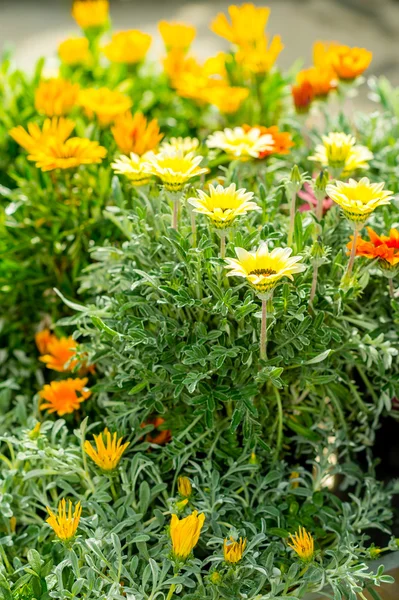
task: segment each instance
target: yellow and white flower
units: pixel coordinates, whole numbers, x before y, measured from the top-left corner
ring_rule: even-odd
[[[165,152],[176,151],[181,151],[185,154],[196,152],[199,147],[200,143],[197,138],[185,137],[173,137],[161,143],[160,148],[162,152],[167,151]]]
[[[123,155],[114,161],[111,165],[116,174],[124,175],[130,180],[133,185],[138,186],[147,185],[151,179],[151,175],[148,170],[148,160],[153,155],[152,151],[141,156],[131,152],[129,156]]]
[[[150,174],[159,178],[167,191],[174,192],[180,192],[189,180],[200,175],[208,172],[208,168],[201,168],[199,165],[204,158],[201,156],[196,156],[192,153],[185,154],[181,151],[176,151],[162,152],[158,154],[153,154],[144,166]]]
[[[364,223],[374,210],[379,206],[389,204],[394,194],[388,190],[384,190],[384,183],[371,183],[369,179],[365,177],[358,181],[351,179],[347,182],[338,181],[334,184],[330,184],[326,186],[326,192],[331,199],[341,207],[346,218],[351,221],[359,223]]]
[[[237,189],[234,182],[229,187],[225,188],[221,185],[217,185],[216,189],[213,185],[209,185],[209,195],[201,190],[197,190],[198,198],[189,197],[188,201],[194,208],[194,212],[206,215],[212,222],[215,227],[221,229],[225,229],[231,226],[236,217],[243,215],[252,210],[260,210],[259,206],[252,200],[254,194],[243,189]]]
[[[368,169],[368,163],[373,157],[373,153],[365,146],[356,144],[356,139],[352,135],[336,132],[332,132],[327,135],[322,137],[322,144],[317,145],[315,149],[315,154],[309,157],[309,160],[317,162],[323,167],[329,167],[332,169],[339,170],[348,175],[358,169]]]
[[[216,148],[222,150],[235,159],[248,160],[251,158],[258,158],[263,153],[272,150],[275,144],[272,134],[262,134],[260,129],[255,127],[245,131],[243,127],[236,127],[233,129],[227,128],[222,131],[218,131],[210,135],[206,143],[209,148]]]

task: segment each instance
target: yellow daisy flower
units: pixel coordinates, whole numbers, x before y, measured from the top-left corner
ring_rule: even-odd
[[[224,560],[228,563],[233,564],[239,562],[242,558],[245,548],[246,548],[247,540],[242,538],[241,537],[239,541],[235,541],[231,536],[230,540],[225,539],[223,548],[224,556]]]
[[[51,527],[59,539],[63,541],[69,541],[75,536],[79,523],[81,517],[82,509],[80,501],[76,504],[74,511],[71,500],[69,500],[68,509],[64,498],[59,502],[58,509],[58,515],[54,514],[49,507],[45,507],[50,515],[46,521]]]
[[[148,153],[140,156],[131,152],[130,156],[121,156],[110,165],[116,173],[127,177],[133,185],[138,186],[147,185],[151,179],[151,174],[148,170],[148,160],[152,153]]]
[[[86,440],[84,444],[84,450],[97,465],[104,471],[110,471],[115,469],[118,465],[123,454],[131,442],[122,443],[123,438],[122,437],[118,439],[117,433],[115,431],[112,436],[107,427],[103,432],[98,435],[94,435],[95,449],[90,442]]]
[[[191,45],[196,35],[196,28],[190,25],[184,23],[174,22],[170,22],[163,20],[158,23],[158,29],[167,50],[169,52],[173,50],[180,50],[186,52]]]
[[[56,169],[63,169],[76,168],[82,165],[86,165],[100,163],[108,151],[97,142],[84,138],[74,137],[62,142],[55,140],[51,140],[45,145],[41,145],[31,149],[28,159],[36,163],[36,167],[40,168],[43,171],[48,171]]]
[[[230,23],[225,14],[219,13],[211,25],[211,30],[218,35],[226,39],[237,46],[245,46],[252,45],[263,36],[270,14],[270,9],[266,7],[256,7],[251,3],[246,3],[240,6],[234,5],[229,6],[228,10],[231,21]]]
[[[223,85],[221,86],[211,86],[202,91],[202,99],[215,106],[224,114],[231,114],[237,112],[243,102],[249,95],[249,88],[228,86]]]
[[[111,42],[104,47],[103,51],[108,60],[115,63],[134,64],[142,61],[145,57],[151,44],[152,39],[149,34],[136,30],[130,30],[128,31],[123,31],[113,34]]]
[[[256,42],[254,46],[240,48],[235,54],[235,58],[238,64],[240,64],[247,73],[264,74],[269,72],[275,63],[284,46],[279,35],[273,37],[269,46],[267,36],[264,36]]]
[[[111,129],[114,138],[120,150],[126,154],[133,153],[141,155],[156,148],[164,135],[160,132],[158,120],[153,118],[149,123],[142,113],[138,112],[133,115],[129,112],[119,116],[115,120],[114,126]]]
[[[109,4],[108,0],[76,0],[73,2],[72,15],[78,25],[83,29],[87,29],[91,27],[102,27],[107,24],[109,17]]]
[[[64,40],[58,47],[58,54],[61,60],[64,64],[73,66],[74,65],[88,63],[92,57],[89,47],[89,40],[83,36],[79,38],[72,38]]]
[[[243,127],[236,127],[233,129],[227,128],[222,131],[217,131],[209,136],[206,143],[209,148],[216,148],[222,150],[233,158],[244,160],[248,160],[251,158],[258,158],[262,153],[272,151],[275,143],[272,135],[268,133],[262,134],[260,129],[255,127],[246,131]]]
[[[309,561],[313,558],[314,552],[314,540],[311,534],[307,532],[305,528],[299,526],[299,530],[294,535],[290,534],[290,542],[287,542],[289,547],[293,549],[301,559],[305,561]]]
[[[195,511],[188,516],[180,520],[175,513],[172,515],[170,527],[170,534],[172,542],[172,547],[173,555],[179,560],[185,561],[187,559],[198,542],[201,530],[205,520],[205,516],[202,512],[199,516],[197,511]]]
[[[351,221],[358,223],[364,223],[374,210],[379,206],[388,204],[393,196],[393,192],[384,189],[384,183],[371,183],[368,178],[364,177],[358,181],[350,178],[348,182],[336,181],[335,184],[330,184],[326,186],[326,192],[329,197],[341,207],[346,218]]]
[[[161,143],[160,149],[162,152],[179,151],[183,152],[185,154],[196,152],[199,147],[200,143],[197,138],[185,137],[173,137]]]
[[[196,156],[192,153],[185,154],[181,151],[170,151],[152,155],[145,166],[151,174],[159,178],[167,191],[174,192],[180,192],[189,180],[200,175],[208,172],[208,169],[199,167],[199,165],[204,158],[201,156]]]
[[[65,115],[73,109],[77,102],[79,91],[79,85],[59,78],[54,78],[41,82],[35,92],[35,107],[38,112],[44,114],[49,117]]]
[[[101,124],[105,126],[110,124],[119,116],[127,112],[132,107],[132,100],[121,92],[104,87],[97,88],[91,88],[82,90],[79,96],[79,103],[84,109],[88,117],[91,118],[95,115]]]
[[[252,210],[260,210],[258,205],[252,201],[254,194],[243,189],[236,189],[236,184],[232,183],[229,187],[225,188],[221,185],[217,185],[216,189],[213,185],[209,184],[209,195],[201,190],[197,190],[198,198],[189,197],[188,201],[194,208],[194,212],[208,216],[214,226],[220,229],[225,229],[231,226],[237,217],[243,215]]]
[[[48,143],[51,139],[62,143],[68,138],[75,126],[75,122],[69,119],[53,117],[52,119],[46,119],[41,129],[36,123],[28,123],[27,127],[27,131],[21,126],[14,127],[9,132],[10,136],[22,147],[29,152],[40,145]]]
[[[348,174],[358,169],[367,169],[369,160],[373,159],[373,153],[366,147],[361,145],[357,145],[354,136],[343,133],[334,132],[322,137],[323,144],[316,145],[315,154],[309,157],[309,160],[320,163],[322,167],[329,167],[334,170]]]

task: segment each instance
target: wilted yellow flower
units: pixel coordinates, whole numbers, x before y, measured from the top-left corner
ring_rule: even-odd
[[[216,189],[213,185],[209,184],[209,195],[201,190],[196,190],[199,198],[189,198],[188,203],[195,207],[193,211],[208,216],[214,226],[220,229],[225,229],[231,226],[237,217],[243,215],[252,210],[259,210],[258,205],[252,201],[254,194],[243,189],[236,189],[236,184],[232,183],[229,187],[225,188],[221,185],[217,185]]]
[[[393,192],[384,189],[384,183],[371,183],[368,178],[364,177],[358,181],[350,178],[348,182],[336,181],[335,184],[330,184],[326,186],[326,192],[329,197],[341,207],[346,218],[351,221],[359,223],[364,223],[374,210],[379,206],[388,204],[393,196]]]
[[[69,500],[68,507],[68,511],[65,499],[63,499],[59,502],[58,509],[58,515],[54,514],[49,507],[45,507],[50,515],[46,521],[51,527],[59,539],[63,541],[69,541],[75,536],[79,523],[81,517],[82,509],[80,501],[76,504],[74,511],[71,500]]]
[[[90,118],[95,115],[101,124],[105,126],[110,124],[119,116],[127,112],[132,107],[132,100],[121,92],[104,87],[97,88],[91,88],[82,91],[79,96],[79,104],[85,109],[86,115]]]
[[[15,516],[11,516],[10,519],[9,524],[10,522],[10,527],[11,533],[15,533],[16,529],[17,521]]]
[[[79,85],[59,78],[56,78],[41,82],[35,92],[35,107],[38,112],[44,114],[49,117],[56,116],[61,116],[70,112],[76,104],[79,92]]]
[[[194,40],[196,33],[196,28],[190,25],[184,23],[170,22],[163,20],[158,23],[158,28],[166,48],[168,52],[172,50],[180,50],[186,52]]]
[[[108,0],[73,0],[72,16],[78,25],[83,29],[87,29],[91,27],[103,27],[108,23],[109,15],[109,4]]]
[[[130,156],[121,156],[110,165],[118,175],[119,174],[126,176],[134,186],[140,186],[148,184],[151,179],[151,174],[148,170],[148,160],[152,153],[148,153],[140,156],[131,152]]]
[[[85,37],[81,37],[79,38],[71,38],[64,41],[58,46],[58,53],[62,62],[67,65],[76,65],[90,62],[91,54],[89,47],[89,40]]]
[[[299,481],[297,481],[300,475],[299,472],[295,471],[292,471],[290,474],[289,478],[291,483],[290,482],[290,487],[294,489],[298,488],[299,486]]]
[[[178,481],[178,490],[180,495],[186,498],[190,497],[192,493],[192,488],[191,483],[188,477],[184,476],[179,476]]]
[[[55,140],[51,140],[44,145],[40,145],[31,149],[31,153],[27,158],[36,163],[36,167],[40,168],[43,171],[48,171],[56,169],[66,169],[79,167],[81,165],[86,165],[100,163],[107,153],[107,150],[96,141],[92,141],[85,138],[74,137],[62,142]]]
[[[222,86],[214,86],[204,89],[201,95],[202,99],[214,105],[219,109],[221,113],[228,114],[237,112],[243,102],[249,95],[249,88],[226,86]]]
[[[373,159],[373,153],[365,146],[356,144],[355,138],[351,135],[337,132],[334,132],[322,137],[322,144],[316,145],[315,154],[309,157],[309,160],[317,162],[323,167],[329,167],[345,174],[349,174],[358,169],[367,169],[369,160]]]
[[[208,169],[199,167],[199,165],[204,158],[201,156],[196,156],[192,153],[186,154],[180,151],[169,151],[150,156],[148,162],[145,166],[151,174],[159,178],[167,191],[174,192],[180,192],[189,180],[200,175],[208,172]]]
[[[235,57],[237,63],[241,65],[246,72],[257,74],[264,74],[269,72],[275,63],[284,46],[279,35],[273,37],[269,46],[267,36],[264,36],[252,46],[243,46],[236,52]]]
[[[185,137],[173,137],[161,143],[160,149],[162,152],[167,151],[165,152],[176,151],[180,151],[186,154],[193,152],[197,150],[200,144],[199,140],[197,138]]]
[[[235,541],[231,536],[229,540],[225,539],[223,548],[224,554],[224,560],[229,563],[235,563],[239,562],[242,558],[245,548],[246,548],[247,540],[242,538],[241,537],[239,541]]]
[[[111,130],[115,140],[120,150],[126,154],[131,153],[142,155],[149,151],[154,150],[158,145],[163,136],[160,132],[159,125],[157,119],[152,119],[149,123],[142,113],[138,112],[133,115],[129,112],[117,117]]]
[[[224,13],[219,13],[211,25],[211,30],[218,35],[239,46],[246,46],[254,44],[263,37],[270,13],[270,9],[266,7],[256,7],[251,3],[246,3],[240,6],[232,5],[228,8],[231,24]]]
[[[39,393],[40,398],[44,400],[40,405],[40,410],[47,410],[50,414],[56,412],[58,416],[62,416],[72,413],[80,408],[80,404],[91,395],[91,391],[85,387],[88,381],[87,378],[79,379],[81,378],[69,379],[57,381],[53,381],[49,384],[46,384]]]
[[[265,152],[272,151],[275,144],[272,134],[262,134],[260,128],[253,128],[246,130],[242,127],[236,127],[233,129],[227,128],[222,131],[217,131],[209,136],[206,143],[209,148],[216,148],[222,150],[232,157],[237,159],[246,160],[253,158],[257,158]]]
[[[107,427],[103,432],[98,435],[94,435],[95,449],[90,442],[86,440],[84,444],[84,450],[99,467],[105,471],[110,471],[115,469],[118,465],[125,450],[129,446],[130,442],[122,443],[123,438],[122,437],[118,439],[117,433],[115,431],[112,436]]]
[[[226,275],[233,276],[244,277],[257,291],[263,293],[271,291],[278,283],[282,278],[287,277],[292,280],[294,274],[299,273],[305,270],[306,266],[300,262],[302,258],[301,256],[291,256],[292,248],[275,248],[270,252],[266,242],[262,242],[259,247],[255,252],[249,252],[242,248],[235,248],[238,259],[226,258],[227,268],[232,270]]]
[[[30,152],[31,151],[39,146],[44,145],[53,140],[63,143],[71,133],[75,126],[74,121],[64,118],[53,117],[52,119],[46,119],[41,129],[36,123],[28,123],[27,127],[28,131],[27,131],[21,126],[12,128],[9,132],[10,136],[21,146],[26,150]]]
[[[205,520],[205,516],[202,512],[199,516],[196,510],[187,517],[180,519],[174,514],[172,515],[170,527],[170,534],[172,542],[172,551],[176,559],[184,561],[188,558],[199,539],[200,533]]]
[[[104,47],[103,51],[106,56],[111,62],[118,63],[135,64],[143,60],[145,57],[151,44],[152,39],[150,35],[138,30],[130,30],[126,31],[123,31],[113,34],[111,42]]]
[[[300,526],[299,529],[293,536],[291,533],[290,538],[291,542],[287,542],[288,546],[292,548],[302,560],[306,561],[310,561],[313,557],[314,553],[314,541],[312,535],[306,531],[306,529]]]

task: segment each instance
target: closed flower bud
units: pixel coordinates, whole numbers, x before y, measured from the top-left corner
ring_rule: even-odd
[[[258,460],[256,455],[255,452],[252,452],[251,455],[249,462],[249,464],[253,465],[257,465],[258,464]]]
[[[192,492],[192,487],[189,478],[185,476],[180,476],[178,479],[178,490],[180,495],[185,498],[189,498],[191,496]]]
[[[222,575],[217,571],[213,571],[210,576],[210,581],[215,585],[220,585],[222,581]]]
[[[322,170],[314,181],[313,186],[313,191],[315,196],[318,201],[324,200],[326,196],[326,187],[329,182],[329,174],[327,170]]]
[[[239,562],[242,558],[247,543],[247,539],[242,539],[241,537],[239,541],[235,541],[231,536],[230,540],[225,539],[223,548],[225,561],[232,564]]]
[[[291,170],[291,173],[289,177],[285,178],[284,183],[285,188],[287,193],[291,195],[291,194],[296,193],[301,189],[305,179],[304,175],[300,173],[298,166],[294,165]]]

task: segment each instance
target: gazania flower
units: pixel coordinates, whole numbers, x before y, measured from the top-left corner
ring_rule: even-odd
[[[287,542],[288,546],[290,546],[302,560],[306,561],[310,561],[313,557],[314,553],[314,540],[311,534],[307,532],[305,528],[299,526],[299,530],[294,535],[290,535],[290,542]]]
[[[93,27],[103,27],[108,23],[109,15],[109,4],[108,0],[75,0],[73,3],[72,16],[80,27],[84,30]]]
[[[331,50],[331,64],[339,79],[345,81],[351,81],[362,74],[367,69],[371,62],[373,53],[365,49],[356,47],[352,48],[348,46],[343,45]]]
[[[294,274],[302,272],[306,269],[306,266],[300,262],[302,257],[298,256],[291,256],[292,248],[274,248],[270,253],[266,242],[262,242],[259,247],[255,252],[249,252],[242,248],[235,248],[237,259],[226,258],[227,268],[232,270],[226,275],[231,276],[244,277],[258,292],[263,293],[273,290],[282,278],[287,277],[292,280]]]
[[[129,446],[130,442],[122,443],[123,438],[118,438],[116,431],[112,435],[107,428],[98,435],[94,435],[95,449],[89,441],[85,441],[84,446],[84,450],[97,465],[104,471],[110,471],[115,469],[118,465],[125,450]]]
[[[235,564],[241,560],[245,549],[246,548],[247,540],[242,538],[241,537],[239,541],[235,541],[231,536],[230,540],[226,539],[224,541],[223,551],[224,553],[224,560],[228,563]]]
[[[56,78],[41,82],[35,92],[35,107],[38,112],[44,114],[49,117],[65,115],[73,109],[77,102],[79,91],[79,85],[59,78]]]
[[[260,128],[252,128],[246,131],[243,127],[236,127],[233,129],[227,128],[222,131],[218,131],[210,135],[206,143],[209,148],[214,148],[221,149],[233,158],[238,158],[242,160],[247,160],[251,158],[259,158],[263,153],[272,151],[275,145],[273,137],[270,133],[262,134]]]
[[[76,353],[79,344],[71,337],[64,337],[58,338],[54,335],[45,335],[45,344],[46,350],[43,356],[39,359],[46,364],[47,368],[61,372],[73,369],[77,362],[76,360],[71,360]]]
[[[291,134],[287,132],[280,132],[277,126],[266,127],[257,125],[255,126],[243,125],[243,129],[247,132],[254,128],[259,130],[262,135],[270,135],[273,140],[273,147],[260,153],[258,158],[262,159],[268,156],[275,154],[283,155],[288,154],[290,149],[294,144],[292,141]]]
[[[186,154],[193,152],[196,152],[200,144],[199,140],[197,138],[185,137],[173,137],[161,143],[160,150],[163,152],[180,151]]]
[[[40,410],[48,410],[49,413],[55,413],[59,416],[72,413],[80,408],[80,404],[87,399],[91,395],[91,391],[85,387],[88,381],[87,378],[79,379],[81,378],[69,379],[58,381],[53,381],[49,384],[44,385],[38,396],[44,400],[40,405]]]
[[[356,240],[356,256],[363,256],[370,259],[378,259],[378,265],[385,271],[395,270],[399,263],[399,229],[390,229],[389,236],[383,235],[379,235],[371,228],[367,226],[367,230],[369,237],[369,241],[364,240],[359,236]],[[351,251],[353,243],[353,239],[347,245],[348,250]]]
[[[178,491],[181,496],[185,498],[189,498],[191,496],[192,492],[192,488],[191,483],[188,477],[184,476],[180,476],[178,479]]]
[[[201,190],[197,190],[198,198],[189,198],[188,201],[194,208],[194,212],[206,215],[215,227],[221,229],[225,229],[231,226],[237,217],[243,215],[252,210],[259,210],[258,205],[252,201],[254,194],[243,189],[236,190],[236,186],[234,182],[228,187],[224,189],[222,185],[218,185],[215,189],[214,185],[209,185],[209,195]]]
[[[53,117],[52,119],[46,119],[41,129],[36,123],[28,123],[27,127],[28,131],[27,131],[21,126],[12,128],[9,132],[10,136],[21,146],[26,150],[30,152],[42,145],[46,145],[48,142],[53,141],[64,142],[71,133],[75,126],[74,121],[64,118]]]
[[[263,35],[253,46],[242,46],[235,54],[235,58],[238,64],[241,65],[246,72],[256,74],[264,74],[270,71],[284,47],[284,46],[279,35],[273,37],[269,45],[267,36]]]
[[[85,138],[73,137],[63,142],[56,140],[50,140],[47,144],[38,146],[32,149],[28,159],[36,163],[36,167],[40,168],[43,171],[48,171],[56,169],[66,169],[79,167],[81,165],[98,164],[106,156],[107,150],[96,142]]]
[[[270,13],[270,9],[266,7],[256,7],[251,3],[246,3],[240,6],[232,5],[228,8],[231,24],[224,13],[219,13],[211,25],[211,30],[218,35],[238,46],[249,46],[254,44],[263,37]]]
[[[224,114],[231,114],[237,112],[244,100],[249,96],[249,88],[220,85],[222,86],[212,86],[203,90],[201,97],[204,101],[214,105]]]
[[[313,94],[315,98],[326,98],[330,91],[336,89],[337,85],[337,77],[334,70],[332,68],[324,67],[318,67],[314,66],[300,71],[297,76],[297,83],[301,86],[306,82],[311,86]]]
[[[358,181],[351,179],[347,182],[338,181],[334,184],[330,184],[326,186],[326,191],[329,197],[341,207],[347,219],[356,223],[364,223],[374,210],[379,206],[388,204],[392,198],[393,192],[384,189],[384,183],[371,183],[368,178],[364,177]]]
[[[307,113],[313,100],[315,96],[312,85],[309,81],[306,80],[291,87],[291,92],[295,108],[297,113]]]
[[[157,119],[152,119],[149,123],[142,113],[138,112],[133,115],[129,112],[117,117],[111,130],[115,140],[120,150],[126,154],[133,153],[141,156],[147,152],[155,149],[164,135],[160,131]]]
[[[208,172],[208,168],[201,168],[199,165],[204,158],[201,156],[194,156],[194,153],[185,154],[179,150],[174,152],[163,152],[149,157],[148,162],[145,166],[151,174],[159,178],[167,191],[174,192],[180,192],[186,184],[193,178]]]
[[[162,20],[158,24],[158,28],[168,53],[172,50],[179,50],[186,52],[191,45],[196,35],[196,28],[187,24]]]
[[[195,511],[188,516],[180,520],[175,513],[172,515],[170,527],[170,534],[172,542],[172,549],[174,557],[179,560],[184,561],[187,559],[198,542],[201,530],[205,520],[205,516],[202,512],[199,516],[197,511]]]
[[[132,107],[132,100],[127,96],[116,90],[111,90],[105,87],[96,89],[92,88],[82,90],[79,96],[79,103],[85,110],[86,114],[90,119],[94,114],[103,126],[110,124],[119,116],[127,112]]]
[[[361,145],[357,145],[354,136],[343,133],[334,132],[322,137],[322,143],[316,146],[314,155],[309,157],[309,160],[315,161],[321,164],[321,166],[330,168],[348,174],[358,169],[367,169],[369,160],[373,158],[372,152],[366,147]]]
[[[152,153],[145,154],[142,156],[132,153],[128,156],[122,155],[110,165],[114,169],[115,173],[123,175],[127,177],[133,185],[138,186],[147,185],[151,179],[151,174],[148,167],[148,160]]]
[[[145,57],[151,44],[152,39],[149,34],[136,30],[131,30],[127,31],[123,31],[113,34],[111,42],[102,49],[109,61],[116,63],[135,64],[141,62]]]
[[[40,331],[35,334],[35,342],[37,347],[39,351],[42,355],[49,353],[49,345],[53,340],[57,339],[55,335],[51,333],[51,331],[47,328]]]
[[[313,43],[313,63],[315,67],[322,69],[326,68],[331,69],[334,55],[341,46],[341,44],[335,41],[321,41],[319,40]]]
[[[61,60],[64,64],[73,66],[74,65],[88,63],[92,56],[89,47],[89,40],[85,37],[78,38],[71,38],[64,41],[58,46],[58,54]]]
[[[155,416],[150,418],[145,422],[141,424],[141,429],[150,424],[154,426],[154,430],[146,435],[146,441],[153,444],[160,445],[164,445],[168,443],[172,438],[172,434],[170,430],[165,428],[165,419],[160,416]]]
[[[46,521],[51,527],[59,539],[63,541],[69,541],[75,536],[81,517],[82,509],[80,501],[78,501],[74,509],[70,499],[68,503],[68,510],[65,499],[63,499],[59,502],[58,509],[58,515],[54,514],[49,507],[45,507],[50,515]]]

